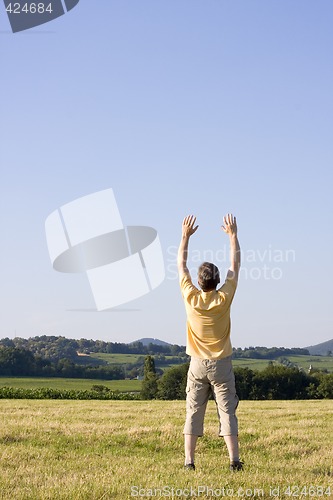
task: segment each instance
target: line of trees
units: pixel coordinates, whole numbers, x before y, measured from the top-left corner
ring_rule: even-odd
[[[235,368],[235,376],[237,393],[241,400],[276,400],[313,399],[333,399],[333,375],[317,371],[311,374],[307,374],[297,368],[271,364],[262,371],[252,370],[248,368]],[[153,359],[149,355],[146,359],[144,377],[141,395],[143,399],[161,399],[166,400],[185,399],[185,391],[189,363],[176,367],[170,368],[159,378],[156,373]]]
[[[145,356],[139,356],[137,360],[132,363],[121,364],[117,365],[109,365],[106,361],[95,359],[93,364],[86,363],[77,363],[67,358],[59,358],[56,355],[52,360],[48,358],[44,358],[39,354],[34,354],[27,349],[15,347],[0,347],[0,376],[25,376],[48,377],[86,378],[108,380],[118,380],[128,378],[141,378],[144,373]],[[182,364],[187,360],[187,356],[167,358],[163,355],[154,355],[154,361],[159,367],[168,364]],[[156,368],[157,375],[162,375],[164,371],[160,368]],[[88,360],[84,356],[83,361]]]
[[[233,357],[236,358],[268,359],[276,359],[280,357],[290,356],[295,355],[310,355],[309,350],[302,348],[296,348],[274,347],[266,347],[258,346],[254,347],[250,346],[243,349],[241,348],[233,348]]]
[[[154,354],[177,356],[185,356],[185,347],[177,345],[159,345],[150,343],[146,346],[141,342],[137,341],[129,344],[121,343],[106,342],[99,340],[75,339],[71,339],[61,336],[45,336],[38,336],[27,339],[17,337],[13,339],[7,338],[0,339],[0,347],[8,347],[24,349],[28,350],[34,354],[53,361],[66,358],[74,362],[80,362],[78,353],[88,354],[93,353],[132,354],[143,355]]]
[[[31,376],[81,378],[108,380],[117,380],[144,375],[141,394],[142,399],[185,399],[185,392],[188,363],[183,363],[188,359],[182,346],[151,345],[144,348],[140,342],[136,344],[120,344],[82,339],[78,341],[61,337],[42,336],[28,339],[0,339],[0,376]],[[291,364],[285,355],[308,354],[306,349],[290,349],[282,348],[251,347],[244,349],[234,349],[234,357],[270,359],[279,359],[280,365],[271,363],[266,369],[259,371],[246,368],[235,368],[237,392],[241,399],[261,400],[270,399],[308,399],[333,398],[333,375],[314,370],[307,374]],[[78,352],[108,352],[123,351],[123,345],[134,354],[133,350],[146,352],[150,347],[150,354],[141,354],[136,362],[123,365],[110,365],[103,361],[84,356],[78,356]],[[155,363],[162,366],[171,362],[170,358],[165,358],[173,352],[172,364],[178,362],[179,366],[167,369],[163,372],[160,368],[156,368]],[[169,353],[160,352],[167,349]]]
[[[77,364],[70,360],[65,358],[53,361],[34,354],[28,350],[22,348],[8,347],[0,347],[0,376],[20,376],[53,377],[84,378],[93,379],[116,380],[125,379],[124,367],[120,366],[103,364],[94,366],[90,365],[83,365]]]
[[[61,336],[48,336],[45,335],[33,337],[28,339],[17,337],[13,339],[7,338],[0,339],[0,347],[8,347],[24,349],[28,350],[34,354],[53,361],[57,361],[61,359],[69,359],[75,363],[83,362],[79,358],[78,353],[88,354],[92,353],[133,354],[145,356],[148,355],[173,356],[181,358],[186,358],[185,346],[177,345],[162,345],[151,343],[144,345],[139,341],[128,344],[126,343],[108,342],[97,340],[79,339],[81,340],[71,339]],[[302,348],[266,347],[260,346],[242,348],[233,348],[233,358],[275,359],[279,357],[295,355],[310,355],[309,350]]]
[[[333,399],[333,373],[330,374],[318,371],[310,374],[300,370],[295,367],[288,367],[281,365],[271,365],[261,371],[252,370],[248,368],[235,368],[236,389],[239,397],[244,400],[274,400],[278,399],[283,400],[306,399]]]
[[[321,399],[326,398],[333,399],[333,373],[326,373],[318,371],[307,373],[296,368],[271,363],[268,367],[261,371],[253,370],[246,368],[235,368],[236,389],[240,399],[246,400],[301,399]],[[34,355],[28,350],[10,347],[1,347],[0,352],[0,376],[31,376],[84,378],[112,380],[124,378],[124,371],[122,367],[109,365],[93,366],[75,365],[72,361],[66,359],[53,362]],[[187,374],[189,364],[187,363],[168,369],[160,375],[156,372],[154,356],[147,355],[144,362],[144,377],[140,395],[142,399],[159,399],[166,400],[185,399]],[[93,394],[86,398],[97,398],[100,393],[100,399],[113,399],[111,391],[103,386],[95,386]],[[56,394],[48,396],[67,399],[66,393],[62,395]],[[9,393],[4,396],[2,387],[0,397],[10,397]],[[33,393],[31,397],[38,397],[38,393]],[[23,397],[22,390],[17,397]],[[17,393],[11,392],[13,398]],[[78,397],[84,399],[83,394]],[[45,393],[43,397],[48,397]]]

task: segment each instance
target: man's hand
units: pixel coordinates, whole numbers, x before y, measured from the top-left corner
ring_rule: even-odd
[[[190,216],[185,217],[182,224],[182,234],[183,238],[188,238],[193,234],[195,233],[198,228],[198,225],[194,227],[194,225],[196,221],[196,217],[192,215],[188,215]]]
[[[237,228],[236,217],[232,217],[234,216],[231,214],[227,214],[223,219],[224,223],[224,227],[223,224],[221,227],[225,233],[229,234],[230,236],[233,235],[237,236]]]
[[[241,255],[239,243],[237,235],[237,227],[236,218],[231,214],[227,214],[223,219],[225,224],[221,226],[224,232],[229,235],[230,239],[230,267],[227,276],[228,278],[238,280],[239,273],[241,261]]]

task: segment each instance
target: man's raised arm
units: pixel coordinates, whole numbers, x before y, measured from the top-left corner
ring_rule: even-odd
[[[241,254],[240,247],[237,235],[237,227],[236,218],[231,214],[227,214],[223,219],[225,224],[221,226],[224,232],[229,235],[230,243],[230,258],[231,264],[227,276],[229,278],[235,278],[237,281],[239,273],[241,261]]]
[[[185,217],[182,224],[182,236],[178,251],[178,256],[177,261],[179,276],[181,277],[183,274],[188,273],[187,262],[188,246],[189,240],[191,235],[194,234],[198,227],[198,225],[194,227],[196,221],[196,217],[192,215],[188,215],[190,216]]]

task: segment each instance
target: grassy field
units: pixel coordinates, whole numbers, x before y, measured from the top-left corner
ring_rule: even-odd
[[[228,461],[223,439],[217,437],[217,417],[213,401],[209,402],[206,415],[205,436],[198,441],[195,473],[183,471],[183,438],[184,402],[142,401],[61,401],[1,400],[0,405],[0,499],[96,500],[165,497],[182,498],[196,497],[205,498],[333,498],[333,472],[332,461],[333,439],[333,401],[301,401],[241,402],[238,411],[240,430],[241,457],[245,463],[245,470],[234,474],[228,470]]]
[[[126,354],[99,353],[91,353],[88,359],[97,360],[101,360],[107,362],[108,364],[115,365],[137,363],[139,359],[144,359],[146,355]],[[179,364],[171,364],[173,363],[165,364],[159,364],[158,359],[155,363],[155,366],[162,369],[163,371],[168,368],[175,366],[179,366]],[[173,356],[165,355],[166,360],[172,360]]]
[[[329,372],[333,372],[333,357],[323,356],[289,356],[288,358],[291,362],[296,364],[306,370],[308,369],[311,364],[313,368],[322,370],[326,368]]]
[[[232,363],[233,363],[234,368],[238,367],[245,368],[249,368],[253,370],[262,370],[268,366],[269,364],[269,360],[265,359],[264,360],[256,359],[245,359],[239,358],[241,359],[233,359]]]
[[[290,361],[305,370],[307,370],[311,364],[313,368],[322,369],[326,369],[331,372],[333,372],[333,357],[323,356],[300,356],[286,356]],[[133,363],[137,362],[138,358],[144,358],[144,355],[124,354],[93,353],[92,353],[90,357],[94,359],[100,359],[110,364],[120,364]],[[248,367],[254,370],[261,370],[267,367],[269,363],[268,359],[237,358],[233,360],[234,367]],[[164,369],[175,365],[163,365],[160,367]],[[173,357],[171,356],[166,356],[166,359]],[[159,366],[157,362],[157,366]]]
[[[145,355],[127,354],[122,354],[102,353],[91,353],[88,358],[91,358],[101,360],[107,362],[108,364],[119,365],[119,364],[136,363],[139,357],[144,359]]]
[[[70,390],[90,390],[93,385],[102,385],[107,387],[114,391],[117,390],[124,392],[140,392],[142,382],[138,380],[115,380],[111,381],[105,380],[81,379],[65,378],[41,378],[19,377],[0,377],[0,387],[9,387],[29,389],[42,388],[46,388]]]
[[[297,355],[293,356],[285,356],[290,362],[307,371],[311,364],[313,368],[322,370],[325,369],[329,371],[329,372],[333,372],[333,357],[323,356],[315,356]],[[253,359],[239,358],[233,360],[234,367],[247,367],[254,370],[261,370],[267,367],[269,363],[269,359]],[[274,364],[278,363],[277,359],[272,361]]]

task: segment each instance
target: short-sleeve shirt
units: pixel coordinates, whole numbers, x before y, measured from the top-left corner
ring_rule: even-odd
[[[232,348],[230,337],[231,324],[230,315],[230,308],[237,286],[237,279],[227,277],[226,281],[219,289],[207,292],[198,289],[193,284],[189,273],[185,273],[180,278],[180,286],[185,305],[187,316],[187,347],[186,351],[188,355],[203,359],[219,359],[232,355]]]

